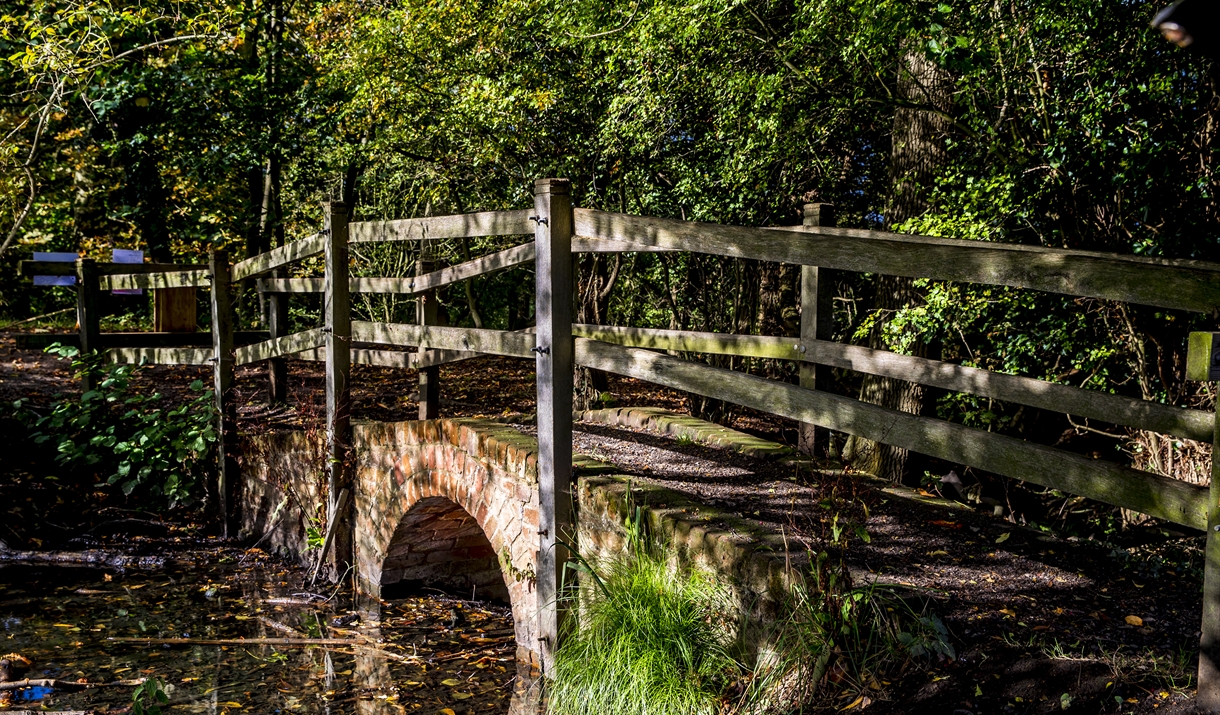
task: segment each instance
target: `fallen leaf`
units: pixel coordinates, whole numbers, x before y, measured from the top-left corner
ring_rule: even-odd
[[[1005,532],[996,539],[995,542],[997,544],[1005,542],[1010,536],[1012,532]]]
[[[450,708],[443,708],[439,711],[443,715],[456,715],[455,711]]]
[[[954,521],[938,520],[933,520],[928,523],[934,525],[958,530],[962,529],[962,525],[959,523]]]
[[[857,708],[858,707],[862,710],[870,705],[872,701],[869,697],[862,695],[858,697],[848,705],[841,709],[841,711],[845,711]]]
[[[452,697],[457,700],[464,700],[473,697],[473,693],[457,692],[452,693]]]
[[[462,684],[462,681],[454,678],[450,678],[442,681],[441,680],[441,684],[446,686],[453,687],[457,686]]]
[[[949,556],[948,552],[944,550],[935,550],[937,551],[928,552],[927,556]]]
[[[1016,613],[1013,610],[1006,608],[999,610],[999,613],[1012,617],[1016,617]]]
[[[1139,627],[1143,626],[1143,618],[1133,615],[1127,615],[1124,620],[1127,624],[1135,627]]]

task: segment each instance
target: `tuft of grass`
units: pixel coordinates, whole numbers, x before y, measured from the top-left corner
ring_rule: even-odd
[[[722,696],[741,669],[725,648],[732,637],[722,620],[723,589],[705,574],[677,574],[650,548],[636,548],[630,555],[607,565],[595,588],[585,588],[580,594],[580,627],[567,638],[556,652],[549,696],[549,711],[554,715],[711,715],[721,710]]]

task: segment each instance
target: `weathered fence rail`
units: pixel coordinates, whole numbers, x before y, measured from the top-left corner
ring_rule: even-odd
[[[803,226],[758,228],[719,225],[574,209],[564,180],[540,180],[533,209],[386,221],[350,222],[343,204],[327,203],[322,232],[230,266],[220,253],[206,266],[99,266],[91,263],[29,265],[24,271],[79,276],[81,298],[81,349],[111,348],[112,360],[213,365],[223,433],[230,441],[232,367],[269,360],[273,397],[283,398],[283,357],[326,362],[328,485],[331,496],[349,486],[345,468],[352,363],[413,368],[420,370],[420,417],[433,419],[439,412],[438,365],[483,354],[535,359],[537,368],[540,502],[538,592],[545,654],[561,630],[555,602],[570,524],[572,372],[582,365],[727,401],[801,422],[803,448],[809,449],[814,428],[835,430],[1090,498],[1208,532],[1200,666],[1200,705],[1220,713],[1220,503],[1220,477],[1203,487],[947,421],[905,413],[829,393],[817,365],[893,378],[1204,442],[1217,442],[1217,414],[832,341],[829,327],[832,271],[853,271],[996,285],[1205,313],[1220,310],[1220,264],[1010,245],[836,228],[831,206],[808,205]],[[802,265],[801,332],[796,338],[572,324],[572,253],[684,251]],[[89,292],[102,288],[208,286],[212,297],[212,347],[160,343],[103,345],[87,306]],[[434,293],[438,288],[524,265],[535,266],[536,328],[518,332],[437,326]],[[522,244],[445,268],[418,261],[416,276],[351,277],[347,258],[348,244],[522,235]],[[789,360],[801,365],[799,386],[675,358],[658,350]],[[420,296],[415,324],[351,321],[350,293],[388,293]],[[268,334],[235,334],[230,303],[233,283],[251,278],[272,304]],[[293,294],[323,294],[323,326],[288,334],[286,304]],[[1220,379],[1220,339],[1192,339],[1192,379]],[[332,501],[329,516],[339,524],[329,557],[336,574],[350,561],[350,516]],[[321,255],[322,276],[285,277],[283,268]],[[216,490],[225,519],[234,466],[226,460]]]
[[[904,380],[953,391],[981,396],[1199,441],[1211,441],[1216,417],[1211,412],[1189,409],[1051,382],[831,341],[654,329],[625,328],[617,326],[574,325],[575,336],[629,347],[800,361]]]

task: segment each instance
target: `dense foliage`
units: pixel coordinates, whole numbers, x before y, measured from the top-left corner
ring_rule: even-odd
[[[33,0],[5,3],[0,46],[8,65],[0,80],[13,101],[0,108],[0,239],[12,239],[2,258],[10,264],[33,250],[79,250],[101,257],[109,247],[144,248],[156,258],[194,259],[212,245],[252,253],[317,229],[320,199],[346,199],[357,217],[382,218],[527,206],[534,177],[570,176],[579,206],[741,224],[792,224],[807,200],[836,203],[841,226],[888,227],[898,180],[891,170],[896,113],[907,109],[948,119],[933,180],[919,187],[929,209],[892,229],[971,239],[1215,260],[1219,258],[1213,141],[1219,108],[1208,62],[1166,44],[1147,27],[1157,3],[1072,0],[924,2],[909,0],[552,0],[261,2],[140,3]],[[1207,399],[1182,380],[1185,332],[1211,318],[1019,291],[941,284],[922,285],[918,302],[896,311],[875,311],[873,276],[841,275],[835,329],[842,339],[864,341],[878,322],[891,348],[910,351],[920,341],[950,360],[1182,405]],[[796,270],[750,261],[642,254],[582,260],[582,319],[636,325],[782,334],[796,330]],[[530,324],[530,286],[517,275],[500,275],[441,297],[449,322],[517,328]],[[1063,421],[975,398],[939,397],[942,416],[1051,441],[1074,429]],[[1145,467],[1191,477],[1191,460],[1173,458],[1180,444],[1125,434],[1102,447],[1107,456],[1126,449]],[[65,305],[67,293],[29,290],[7,270],[0,279],[0,308],[18,318]],[[900,89],[900,71],[914,57],[947,79],[948,108]],[[416,255],[361,250],[357,271],[411,273]],[[434,258],[451,262],[508,244],[512,238],[446,242]],[[411,315],[409,302],[367,297],[355,309],[381,319]],[[790,375],[790,366],[746,364],[774,376]],[[855,377],[839,375],[842,390],[856,390]],[[245,320],[257,320],[252,301],[244,302]]]
[[[78,372],[93,371],[98,386],[78,396],[69,396],[56,403],[48,414],[38,415],[28,409],[21,400],[15,406],[18,418],[29,426],[32,442],[52,446],[58,463],[81,475],[94,475],[110,485],[117,485],[126,496],[137,492],[165,499],[170,507],[199,500],[205,473],[214,459],[217,439],[213,394],[198,380],[189,387],[197,396],[173,408],[160,406],[161,394],[137,394],[130,389],[131,378],[141,369],[141,365],[117,365],[103,372],[95,359],[80,355],[76,348],[54,345],[48,350],[72,361]]]

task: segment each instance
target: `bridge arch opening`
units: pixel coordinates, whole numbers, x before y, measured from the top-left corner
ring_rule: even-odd
[[[458,597],[492,601],[509,605],[509,593],[496,551],[477,520],[459,504],[444,496],[428,496],[420,499],[408,508],[399,521],[390,540],[382,567],[380,584],[383,597],[396,597],[417,593],[424,589],[436,589]]]

